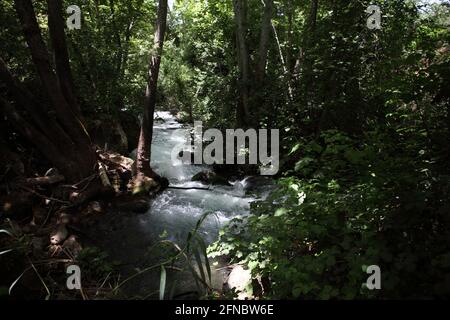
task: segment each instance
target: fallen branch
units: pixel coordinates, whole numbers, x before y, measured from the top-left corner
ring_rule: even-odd
[[[213,190],[209,187],[206,188],[202,187],[185,187],[171,186],[166,187],[169,189],[187,190]]]
[[[107,174],[107,172],[104,165],[103,164],[99,162],[99,173],[100,179],[104,187],[111,187],[111,183]]]
[[[53,176],[48,176],[31,178],[27,178],[26,181],[26,185],[31,186],[46,186],[55,184],[61,182],[65,180],[65,177],[61,175],[51,175]]]
[[[21,188],[33,194],[46,200],[48,200],[56,202],[63,204],[67,204],[66,205],[70,204],[70,202],[66,201],[51,197],[43,195],[39,193],[34,190],[24,186],[21,186]]]
[[[31,187],[48,186],[56,184],[61,182],[65,180],[65,177],[61,175],[51,175],[53,176],[48,176],[29,178],[23,178],[0,185],[0,190],[5,190],[16,189],[26,187]]]

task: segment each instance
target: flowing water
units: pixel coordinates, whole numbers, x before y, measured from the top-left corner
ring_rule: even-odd
[[[151,201],[151,207],[145,214],[123,213],[113,215],[106,223],[102,222],[95,231],[95,237],[101,240],[101,248],[107,248],[113,258],[117,259],[123,263],[125,271],[131,273],[155,263],[158,255],[154,249],[154,244],[163,238],[178,243],[181,247],[185,244],[188,234],[195,226],[204,213],[210,213],[201,226],[199,233],[208,244],[217,239],[219,229],[228,221],[234,217],[245,215],[249,213],[250,203],[258,198],[265,197],[272,188],[270,180],[262,177],[248,177],[242,180],[230,181],[231,186],[209,186],[202,183],[191,181],[192,177],[201,171],[210,170],[208,166],[203,165],[173,164],[171,160],[172,149],[186,140],[186,134],[191,128],[180,125],[169,112],[158,112],[155,116],[154,134],[152,146],[152,167],[157,173],[169,179],[170,185],[187,189],[168,189],[164,191]],[[135,281],[130,291],[142,293],[150,291],[149,287],[155,288],[155,284],[159,284],[158,275],[140,276],[140,281]],[[186,290],[193,285],[193,279],[184,276],[181,286]],[[215,273],[217,286],[221,285],[220,274]],[[189,188],[209,188],[209,190],[189,189]]]
[[[233,186],[207,186],[200,182],[191,181],[192,177],[201,171],[210,170],[209,166],[182,164],[175,165],[170,161],[172,149],[178,144],[183,143],[186,139],[186,134],[190,128],[184,128],[167,112],[158,112],[156,116],[158,120],[163,118],[164,122],[158,121],[154,128],[154,135],[152,149],[152,166],[156,172],[169,179],[170,185],[185,188],[198,187],[209,188],[210,190],[189,189],[185,190],[168,189],[152,201],[151,208],[147,215],[142,218],[143,228],[157,233],[165,230],[173,241],[184,241],[188,233],[205,212],[212,213],[203,224],[201,231],[203,236],[208,243],[216,239],[219,227],[232,218],[241,215],[248,214],[250,204],[256,197],[246,195],[249,187],[256,187],[251,185],[249,178],[230,182]],[[265,195],[264,191],[261,196]]]

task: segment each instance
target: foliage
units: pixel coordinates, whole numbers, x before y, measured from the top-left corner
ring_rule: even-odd
[[[103,279],[116,270],[118,263],[116,262],[111,262],[109,256],[107,252],[103,251],[96,247],[87,247],[80,251],[80,252],[76,258],[76,261],[79,265],[81,270],[83,270],[83,277],[90,279]]]
[[[379,132],[369,133],[363,145],[339,131],[328,131],[323,133],[319,141],[312,141],[300,148],[304,154],[296,166],[294,177],[290,173],[279,181],[279,188],[265,200],[253,204],[252,214],[244,218],[235,219],[221,234],[220,238],[210,249],[210,255],[228,255],[247,264],[255,276],[259,274],[270,278],[272,298],[328,299],[333,298],[349,299],[378,297],[383,298],[429,298],[450,295],[448,242],[449,174],[435,173],[440,166],[432,160],[433,156],[423,149],[425,141],[420,145],[414,145],[414,140],[402,141],[401,133],[396,135],[397,143],[392,142],[393,138]],[[369,291],[361,286],[369,276],[361,269],[366,265],[380,265],[382,272],[382,291]]]
[[[211,256],[227,255],[235,262],[244,262],[256,277],[262,276],[270,283],[262,298],[318,299],[387,298],[429,298],[450,296],[449,214],[450,210],[450,98],[448,89],[450,81],[449,3],[428,5],[418,0],[337,1],[275,0],[263,80],[254,77],[260,50],[265,1],[256,0],[238,1],[246,4],[244,33],[248,54],[251,83],[242,84],[233,1],[215,0],[177,0],[171,10],[161,67],[157,101],[159,108],[172,111],[188,122],[203,120],[206,127],[231,128],[237,126],[242,87],[250,87],[251,123],[260,128],[279,128],[281,133],[281,171],[277,177],[278,189],[267,198],[253,203],[249,216],[236,218],[221,231],[219,240],[208,249]],[[87,123],[124,121],[124,116],[140,114],[147,76],[148,50],[151,46],[156,12],[155,0],[116,0],[108,1],[64,1],[64,7],[75,3],[83,9],[82,30],[66,31],[70,60],[77,96]],[[152,270],[160,271],[159,298],[171,297],[167,287],[171,264],[181,259],[197,283],[202,296],[219,299],[211,289],[211,272],[206,253],[206,245],[194,229],[184,247],[166,240],[152,254],[162,260],[130,277]],[[32,63],[14,7],[14,0],[4,0],[0,13],[0,56],[20,82],[44,104],[48,102]],[[12,151],[21,153],[24,160],[37,158],[2,113],[0,133]],[[89,248],[78,257],[93,276],[105,277],[112,270],[105,253]],[[365,266],[378,264],[382,271],[382,291],[370,291],[362,286],[367,277]],[[366,27],[366,9],[369,4],[379,4],[382,14],[382,30],[372,30]],[[45,2],[33,1],[44,41],[49,42]],[[10,90],[1,82],[0,97],[12,102]],[[1,257],[10,255],[9,246],[0,250]]]
[[[162,240],[154,244],[149,250],[153,258],[156,258],[161,261],[145,268],[128,277],[116,285],[113,292],[117,294],[120,289],[128,282],[144,274],[155,270],[160,269],[159,288],[157,292],[160,300],[168,299],[172,299],[177,285],[176,279],[172,281],[168,289],[167,272],[169,268],[181,273],[188,271],[195,282],[197,289],[197,293],[200,298],[207,297],[216,293],[212,290],[211,267],[207,255],[207,246],[205,242],[198,232],[200,227],[204,221],[211,213],[206,213],[201,216],[193,230],[189,231],[185,244],[182,246],[171,240]],[[168,235],[164,233],[159,237],[164,238]],[[149,296],[154,295],[151,292]]]
[[[283,177],[279,179],[279,188],[265,200],[254,203],[250,216],[235,219],[221,233],[220,238],[210,249],[210,256],[225,255],[248,265],[254,276],[265,276],[270,282],[268,298],[333,299],[376,298],[432,298],[450,296],[449,237],[449,222],[449,99],[448,94],[449,46],[448,17],[448,4],[423,8],[415,1],[380,2],[383,14],[383,29],[374,33],[365,28],[365,18],[360,13],[368,4],[363,2],[324,3],[319,10],[314,36],[306,35],[306,57],[300,72],[303,82],[296,83],[294,101],[281,110],[281,117],[271,117],[283,130]],[[382,290],[371,291],[362,286],[368,276],[364,271],[367,265],[380,265],[382,274]]]

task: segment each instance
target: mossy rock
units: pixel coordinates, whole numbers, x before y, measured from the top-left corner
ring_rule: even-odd
[[[147,177],[142,177],[134,180],[132,184],[132,194],[134,195],[147,194],[151,191],[157,188],[159,185],[154,179]]]

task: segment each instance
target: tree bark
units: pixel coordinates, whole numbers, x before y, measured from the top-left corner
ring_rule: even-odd
[[[72,143],[70,139],[57,123],[53,121],[49,121],[48,111],[38,102],[32,93],[22,86],[18,79],[11,74],[2,58],[0,58],[0,78],[7,86],[18,105],[24,109],[32,120],[43,134],[60,148],[62,148]]]
[[[288,71],[288,77],[289,83],[292,79],[293,63],[292,64],[293,56],[292,58],[293,50],[293,18],[295,10],[293,6],[292,0],[288,0],[287,12],[288,18],[287,44],[286,63],[286,64]]]
[[[44,135],[40,131],[36,129],[34,125],[25,120],[9,102],[2,98],[0,98],[0,107],[3,112],[8,118],[21,135],[29,141],[52,163],[67,177],[67,176],[71,177],[71,174],[77,170],[76,164],[70,159],[64,157],[62,152]]]
[[[151,159],[151,145],[153,133],[153,119],[156,102],[157,85],[165,35],[166,28],[168,0],[159,0],[156,28],[154,39],[154,46],[151,53],[148,71],[148,79],[144,102],[144,111],[137,151],[136,162],[136,178],[141,179],[144,177],[149,177],[154,179],[159,177],[152,171],[150,163]]]
[[[270,34],[273,6],[273,0],[263,0],[264,8],[263,21],[262,19],[261,30],[259,48],[259,60],[257,66],[256,75],[256,79],[259,83],[263,82],[265,75],[265,71],[267,63],[267,57]]]
[[[303,63],[307,54],[307,52],[313,42],[314,42],[317,19],[318,10],[319,6],[319,0],[311,0],[311,4],[309,16],[306,23],[305,33],[304,31],[303,38],[299,41],[301,42],[301,46],[298,59],[295,66],[294,70],[294,74],[299,77]]]
[[[76,98],[73,94],[67,50],[65,41],[64,26],[61,14],[61,2],[56,0],[48,0],[49,9],[49,27],[54,50],[58,76],[53,72],[53,68],[50,62],[48,51],[41,34],[31,0],[14,0],[15,7],[35,66],[51,105],[47,108],[35,107],[40,105],[26,90],[22,89],[20,85],[9,72],[3,62],[0,63],[1,78],[6,79],[8,87],[19,105],[23,106],[32,122],[25,118],[6,100],[2,100],[2,106],[5,112],[15,124],[17,129],[21,133],[43,153],[45,157],[59,169],[69,182],[76,182],[94,173],[97,160],[88,135],[82,123],[68,100],[74,99],[74,106],[77,105]],[[64,92],[69,92],[67,98]],[[41,111],[48,110],[47,114]],[[20,97],[23,93],[26,97]]]
[[[122,62],[123,50],[122,41],[119,29],[116,23],[115,10],[115,5],[114,0],[109,0],[109,4],[111,16],[111,21],[115,39],[117,47],[116,50],[116,71],[117,75],[121,73],[120,72]]]
[[[247,14],[246,16],[247,0],[233,0],[234,17],[236,28],[238,58],[238,62],[240,74],[240,82],[239,86],[240,96],[240,100],[238,104],[237,117],[238,126],[245,126],[251,121],[251,117],[249,107],[250,83],[250,70],[249,55],[246,40],[246,34],[247,30],[246,25]]]
[[[62,0],[47,0],[48,8],[48,22],[53,51],[54,60],[56,69],[56,74],[63,94],[70,106],[74,114],[81,120],[81,111],[76,96],[73,91],[74,88],[71,70],[69,63],[69,58],[65,35],[64,28],[64,22],[62,14]]]
[[[304,86],[305,90],[305,95],[308,102],[312,101],[311,93],[315,91],[315,86],[313,72],[314,60],[310,53],[312,47],[315,41],[315,35],[319,2],[319,0],[312,0],[311,5],[309,19],[308,17],[307,31],[304,35],[303,42],[303,55],[302,59],[303,61],[301,68],[303,69],[303,78],[306,85]],[[310,116],[313,117],[314,110],[310,102],[307,106],[309,110]]]
[[[274,35],[278,49],[279,54],[281,63],[283,69],[283,73],[284,77],[288,78],[288,70],[285,59],[284,58],[282,49],[281,44],[279,40],[278,34],[275,26],[272,22],[271,24],[274,34]],[[286,81],[287,87],[287,94],[290,101],[293,101],[293,90],[291,86],[289,81]]]
[[[24,35],[30,49],[33,61],[42,83],[56,113],[57,118],[63,127],[74,140],[74,144],[82,145],[88,143],[87,135],[82,133],[79,121],[75,117],[65,98],[62,93],[56,77],[52,70],[53,69],[51,65],[47,49],[42,38],[35,14],[33,6],[30,0],[15,0],[15,6],[24,31]]]

